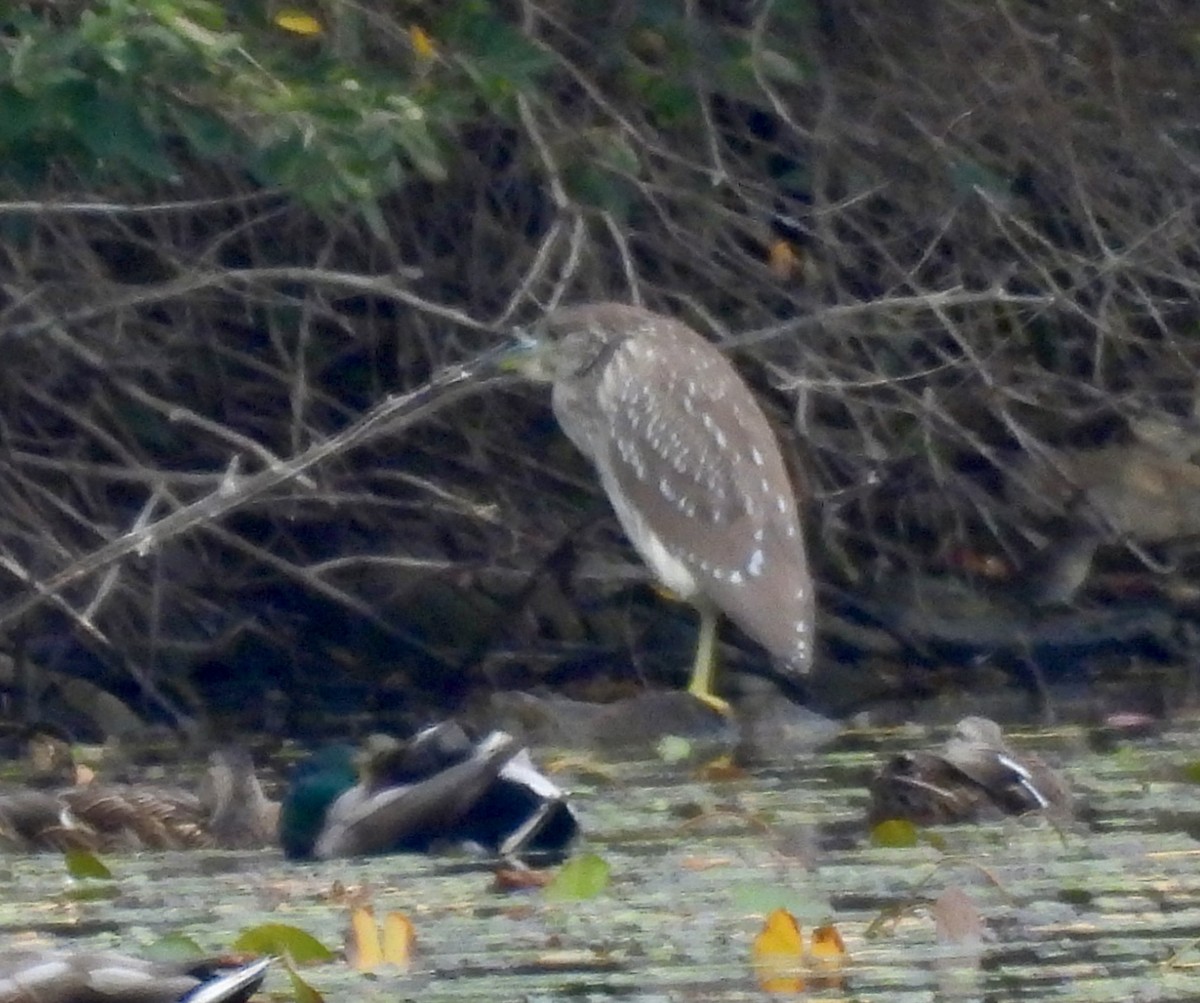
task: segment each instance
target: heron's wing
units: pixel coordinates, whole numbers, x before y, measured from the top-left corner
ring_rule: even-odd
[[[649,530],[654,539],[650,547],[631,530],[634,543],[661,576],[674,562],[684,566],[696,583],[696,590],[718,606],[776,656],[805,672],[811,660],[813,598],[794,495],[774,434],[748,387],[718,350],[683,325],[665,325],[651,338],[626,339],[614,354],[598,385],[598,400],[613,434],[607,456],[608,473],[621,497],[613,500],[625,526]],[[653,550],[664,550],[672,561],[663,561]]]
[[[686,327],[686,337],[669,327],[655,337],[625,340],[606,368],[597,393],[613,434],[608,463],[617,485],[670,550],[679,555],[689,554],[725,569],[742,568],[754,552],[754,531],[763,524],[786,528],[797,524],[794,497],[773,433],[750,392],[724,355]]]

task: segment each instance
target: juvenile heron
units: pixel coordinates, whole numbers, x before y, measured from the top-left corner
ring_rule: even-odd
[[[553,383],[553,408],[560,426],[591,462],[626,534],[659,581],[700,610],[700,632],[689,692],[712,702],[718,612],[722,611],[793,673],[807,673],[813,657],[814,597],[794,493],[777,440],[748,386],[718,349],[684,323],[636,306],[597,303],[554,310],[541,323],[535,348],[519,366],[528,376]]]

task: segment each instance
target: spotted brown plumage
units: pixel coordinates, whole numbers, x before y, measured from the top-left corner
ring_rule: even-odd
[[[812,664],[814,599],[794,492],[775,435],[748,386],[718,349],[684,323],[639,307],[609,302],[559,309],[546,316],[541,327],[547,346],[525,370],[553,383],[553,408],[563,430],[591,461],[625,531],[658,580],[702,611],[702,632],[690,689],[700,695],[711,696],[713,631],[717,609],[724,612],[792,672],[806,673]]]

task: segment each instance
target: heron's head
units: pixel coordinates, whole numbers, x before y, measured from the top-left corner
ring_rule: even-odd
[[[514,342],[500,358],[499,365],[503,371],[515,373],[537,382],[552,382],[557,378],[555,368],[555,347],[553,341],[545,336],[536,327],[516,329]]]
[[[637,323],[643,319],[644,311],[619,304],[601,303],[555,309],[529,328],[517,331],[517,343],[506,356],[502,365],[531,379],[547,382],[584,377],[590,371],[600,369],[615,348],[626,338],[636,333]]]

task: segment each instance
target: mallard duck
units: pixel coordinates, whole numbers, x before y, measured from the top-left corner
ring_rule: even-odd
[[[1037,812],[1063,817],[1070,815],[1072,797],[1063,779],[1036,755],[1018,753],[1008,746],[998,725],[985,717],[967,717],[959,722],[942,749],[897,754],[879,773],[871,784],[870,824],[900,817],[921,825],[976,821]]]
[[[27,948],[0,950],[0,1003],[177,1003],[186,999],[190,1003],[244,1003],[260,987],[271,959],[265,958],[237,967],[210,961],[167,965],[116,953]]]
[[[68,744],[41,732],[31,738],[27,755],[36,770],[28,786],[0,790],[0,846],[19,851],[86,849],[112,852],[146,849],[245,848],[271,845],[277,825],[278,807],[265,797],[247,752],[229,746],[212,753],[199,793],[161,785],[102,782],[78,777]]]
[[[210,754],[207,769],[202,779],[199,797],[207,814],[206,829],[212,842],[217,846],[228,849],[255,849],[274,845],[277,838],[280,810],[280,803],[267,797],[258,779],[251,756],[244,748],[226,745]]]
[[[345,745],[326,748],[299,765],[282,806],[279,835],[286,856],[293,859],[327,859],[400,852],[428,852],[448,844],[473,844],[495,854],[558,854],[569,844],[579,827],[562,791],[536,770],[528,755],[509,734],[494,732],[476,746],[457,723],[448,722],[425,729],[405,744],[387,736],[372,736],[360,753]]]

